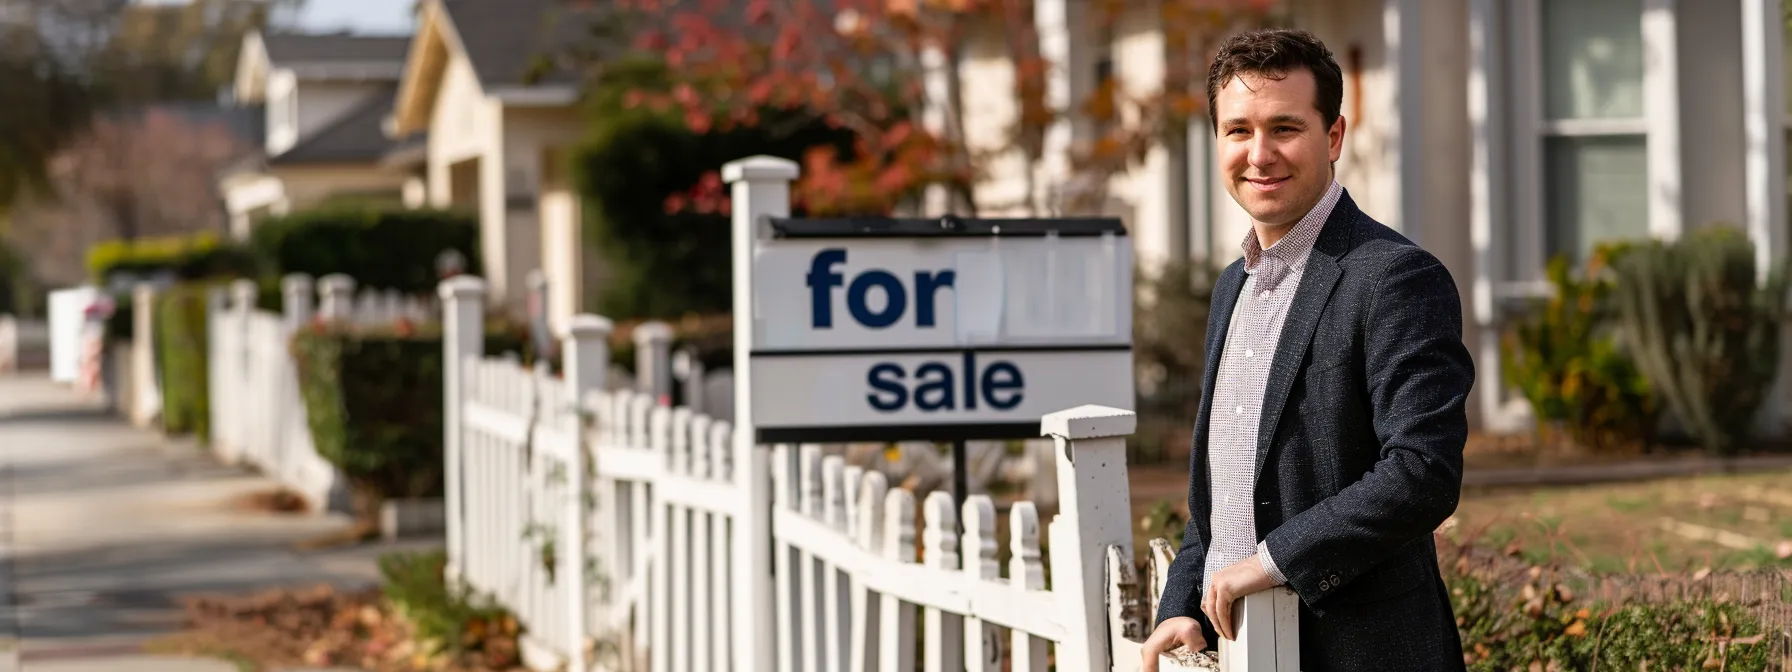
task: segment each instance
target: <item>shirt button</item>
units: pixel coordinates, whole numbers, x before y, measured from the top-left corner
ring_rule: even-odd
[[[1241,405],[1236,407],[1235,414],[1240,415],[1244,414],[1244,407]]]
[[[1247,349],[1245,352],[1246,358],[1250,358],[1254,357],[1254,349]]]
[[[1268,297],[1271,293],[1271,290],[1266,289],[1261,292],[1260,296],[1264,297]]]

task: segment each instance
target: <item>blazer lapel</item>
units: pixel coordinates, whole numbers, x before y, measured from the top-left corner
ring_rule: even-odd
[[[1274,442],[1277,426],[1295,378],[1300,371],[1314,333],[1341,273],[1337,259],[1348,248],[1358,212],[1347,192],[1339,198],[1309,256],[1298,288],[1279,337],[1266,388],[1258,432],[1253,483],[1259,481],[1269,451]]]

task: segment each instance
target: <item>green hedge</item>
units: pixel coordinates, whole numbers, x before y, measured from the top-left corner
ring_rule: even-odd
[[[393,210],[369,208],[337,207],[307,211],[261,221],[252,233],[249,245],[266,277],[278,278],[293,273],[304,273],[316,278],[341,272],[355,279],[360,286],[397,289],[409,293],[433,293],[440,280],[436,265],[438,255],[447,250],[458,250],[466,260],[465,273],[480,274],[477,220],[460,213],[432,210]]]
[[[199,233],[194,235],[108,241],[91,246],[87,252],[87,266],[92,279],[103,286],[116,274],[127,273],[147,275],[168,272],[178,279],[189,280],[208,278],[253,275],[256,269],[254,261],[247,249],[220,240],[215,233]]]
[[[157,297],[155,321],[155,339],[162,386],[164,431],[173,434],[193,433],[203,442],[209,442],[209,385],[207,315],[207,292],[211,285],[206,283],[184,283],[173,286]]]
[[[319,455],[343,471],[349,480],[357,514],[374,516],[382,499],[440,496],[443,471],[443,342],[437,329],[333,327],[320,322],[295,334],[292,350],[314,443]],[[494,354],[511,351],[527,354],[525,332],[501,324],[487,331],[487,353]]]

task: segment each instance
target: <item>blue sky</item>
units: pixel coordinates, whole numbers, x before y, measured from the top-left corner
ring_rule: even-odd
[[[359,33],[406,34],[412,31],[412,10],[415,0],[307,0],[298,20],[299,26],[304,31],[332,31],[344,29]]]
[[[409,34],[412,30],[412,9],[416,0],[306,0],[297,21],[297,28],[305,32],[331,32],[344,30],[368,34]],[[151,4],[183,4],[189,0],[136,0]]]

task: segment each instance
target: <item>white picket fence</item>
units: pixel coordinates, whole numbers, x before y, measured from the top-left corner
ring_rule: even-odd
[[[997,503],[974,495],[960,509],[941,491],[917,496],[814,445],[755,446],[726,422],[682,408],[658,406],[653,395],[604,388],[609,321],[588,314],[575,318],[562,345],[562,375],[483,355],[483,282],[464,276],[444,284],[447,414],[447,544],[450,576],[516,612],[525,629],[525,659],[534,669],[692,671],[852,671],[971,670],[1135,670],[1173,552],[1167,543],[1154,544],[1145,584],[1134,574],[1124,441],[1136,422],[1131,412],[1099,407],[1076,408],[1042,418],[1042,434],[1055,440],[1060,509],[1044,530],[1032,502],[1007,502],[1007,538],[997,538]],[[1222,643],[1223,670],[1295,670],[1294,593],[1279,589],[1246,598],[1239,606],[1240,640]],[[1211,669],[1192,659],[1164,657],[1163,670]],[[1010,551],[1006,568],[997,559],[1002,542]]]
[[[212,448],[226,462],[250,465],[301,494],[314,509],[346,507],[345,485],[337,470],[316,452],[299,388],[297,372],[289,347],[292,335],[317,316],[327,320],[379,326],[403,318],[422,323],[437,321],[434,301],[404,297],[394,291],[362,291],[357,295],[353,280],[343,275],[327,276],[313,283],[311,277],[296,273],[283,279],[283,313],[257,309],[257,289],[254,282],[242,279],[212,293],[208,307],[209,391]]]

